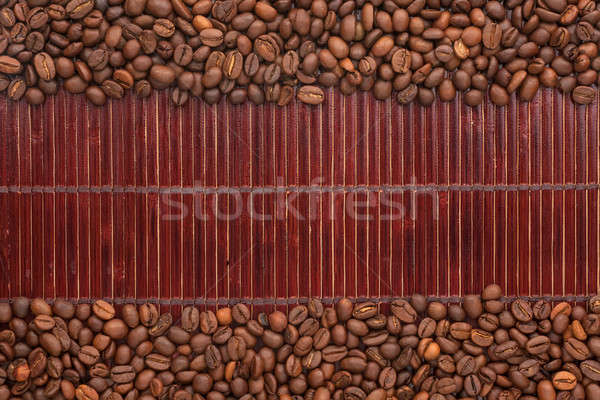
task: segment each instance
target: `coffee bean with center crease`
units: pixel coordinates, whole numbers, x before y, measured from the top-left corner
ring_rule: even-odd
[[[482,39],[483,45],[487,48],[491,50],[495,50],[500,46],[502,39],[502,27],[498,24],[494,22],[489,22],[484,28],[482,34]]]
[[[280,49],[278,43],[274,40],[272,36],[268,35],[262,35],[257,37],[254,43],[254,52],[265,60],[265,61],[272,62],[279,56]]]
[[[577,379],[572,373],[565,371],[560,371],[553,375],[552,382],[554,386],[557,390],[565,391],[573,389],[577,383]]]
[[[22,64],[15,58],[4,55],[0,55],[0,72],[2,73],[11,75],[20,73],[22,70]]]
[[[494,354],[498,359],[502,360],[506,360],[514,356],[518,352],[519,348],[519,344],[516,341],[510,340],[496,346],[494,349]],[[536,347],[533,348],[537,349]]]
[[[222,32],[220,30],[212,28],[208,28],[210,29],[205,29],[200,32],[200,38],[203,44],[212,48],[220,46],[223,42],[224,37]]]
[[[464,389],[467,394],[468,395],[473,397],[478,395],[481,391],[482,387],[481,382],[478,376],[474,374],[473,374],[466,376],[463,383]]]
[[[121,366],[117,366],[113,367],[110,371],[110,376],[113,381],[119,384],[132,382],[135,378],[136,374],[133,366],[129,365],[125,365]]]
[[[403,49],[399,49],[393,53],[391,60],[391,65],[394,72],[403,74],[408,72],[410,68],[412,59],[410,51]]]
[[[490,1],[483,7],[460,0],[449,9],[442,5],[403,4],[358,6],[349,2],[327,8],[318,3],[309,10],[295,5],[243,4],[230,0],[192,3],[161,0],[129,0],[123,5],[87,0],[68,0],[64,3],[47,5],[41,1],[11,3],[0,12],[0,23],[5,31],[0,34],[0,73],[10,75],[25,74],[14,81],[9,98],[22,98],[20,79],[25,80],[27,99],[32,105],[45,97],[26,87],[38,84],[43,94],[53,94],[57,88],[49,62],[59,63],[65,88],[72,93],[84,92],[93,104],[104,105],[106,96],[120,98],[132,87],[140,97],[148,96],[152,88],[165,89],[177,81],[178,90],[172,90],[171,97],[176,104],[185,104],[189,95],[202,95],[211,102],[235,90],[235,98],[261,104],[266,100],[283,106],[296,94],[312,104],[321,104],[320,96],[305,95],[310,90],[295,85],[338,87],[345,95],[358,90],[370,90],[376,99],[389,98],[395,89],[399,104],[408,104],[416,99],[423,105],[433,104],[435,87],[441,101],[453,101],[457,89],[463,92],[466,105],[476,106],[482,102],[484,91],[488,91],[493,105],[504,106],[510,102],[510,93],[517,92],[521,100],[532,101],[540,84],[571,92],[574,103],[589,104],[595,99],[596,68],[592,68],[596,49],[595,2],[587,0],[577,5],[560,0],[553,0],[538,7],[530,0],[509,13],[516,5]],[[518,303],[511,310],[518,322],[527,323],[532,319],[546,319],[521,310]],[[177,79],[182,73],[198,73],[193,85],[188,78]],[[66,71],[64,57],[78,67],[73,73]],[[492,309],[497,299],[483,297],[487,308]],[[542,24],[559,23],[556,30]],[[142,52],[148,59],[137,59]]]
[[[93,10],[95,3],[93,0],[71,0],[65,5],[65,10],[69,17],[73,19],[81,19],[85,17],[89,13]]]
[[[56,75],[56,70],[54,61],[50,55],[44,52],[42,52],[35,55],[33,61],[35,69],[37,73],[40,78],[48,81],[53,79]]]
[[[521,299],[516,299],[511,305],[511,311],[514,317],[519,321],[526,322],[531,320],[533,316],[533,312],[530,304],[526,301]]]
[[[27,86],[23,79],[15,79],[10,82],[7,89],[8,98],[13,101],[17,101],[21,99],[25,93],[25,90],[27,90]]]
[[[221,354],[219,350],[213,345],[209,345],[206,350],[205,353],[206,365],[207,363],[208,368],[213,369],[217,368],[222,362]]]
[[[169,38],[173,36],[176,30],[174,23],[168,19],[160,18],[154,21],[153,30],[156,35],[163,38]]]
[[[246,305],[240,303],[235,305],[232,309],[232,316],[233,320],[240,324],[245,324],[249,321],[250,317],[250,311]]]
[[[47,358],[46,354],[43,349],[38,347],[31,352],[28,357],[28,362],[30,370],[30,377],[35,378],[41,375],[45,372],[47,365]]]
[[[96,363],[100,357],[100,353],[96,348],[92,346],[87,345],[80,348],[78,354],[78,358],[83,364],[88,365],[92,365]]]
[[[79,400],[98,400],[99,396],[97,392],[91,387],[87,385],[83,384],[77,387],[75,391],[75,397]]]
[[[144,361],[146,366],[151,369],[157,371],[165,371],[169,369],[171,365],[170,359],[168,357],[154,353],[153,353],[146,356]]]
[[[285,53],[282,59],[282,69],[285,74],[289,75],[293,75],[297,72],[299,65],[300,61],[297,52],[293,50],[289,50],[289,51]]]
[[[592,103],[596,97],[597,90],[593,89],[592,87],[586,86],[576,86],[572,93],[572,98],[575,103],[585,105]]]
[[[198,329],[199,325],[199,316],[200,314],[197,308],[190,306],[188,306],[183,309],[181,319],[181,325],[184,330],[188,332],[192,332]]]
[[[295,393],[312,393],[314,387],[330,390],[349,397],[383,399],[391,389],[399,399],[424,398],[439,400],[457,395],[485,399],[522,397],[528,400],[537,393],[540,399],[553,394],[562,400],[567,392],[582,399],[582,390],[593,390],[600,379],[600,364],[594,359],[600,351],[600,328],[595,327],[596,314],[565,302],[549,307],[549,303],[535,303],[532,308],[532,320],[518,321],[512,306],[487,307],[503,294],[492,286],[483,291],[484,313],[480,315],[479,296],[466,296],[462,303],[476,306],[470,312],[479,318],[454,322],[440,317],[446,313],[445,304],[414,295],[410,304],[395,299],[397,315],[408,304],[414,312],[414,323],[401,322],[395,313],[378,312],[376,304],[366,300],[355,304],[347,299],[338,302],[335,308],[325,307],[314,299],[310,307],[301,305],[284,312],[261,312],[254,320],[247,306],[220,307],[216,313],[185,306],[181,321],[174,321],[170,313],[160,314],[155,306],[146,304],[139,307],[127,305],[119,311],[101,301],[79,307],[57,300],[53,308],[43,299],[15,300],[14,307],[0,306],[0,315],[7,325],[0,332],[0,356],[8,361],[0,369],[0,383],[18,395],[25,394],[33,384],[46,396],[57,396],[60,390],[66,398],[89,398],[114,395],[135,390],[158,396],[190,397],[181,387],[189,386],[208,398],[211,391],[229,390],[238,397],[245,396],[258,381],[265,393],[274,394],[286,389],[284,377]],[[186,93],[186,89],[176,87],[172,92]]]
[[[304,103],[313,105],[320,104],[324,101],[325,97],[324,93],[321,88],[315,86],[307,85],[303,86],[298,90],[297,95],[298,100]]]
[[[416,322],[417,314],[415,310],[407,301],[403,300],[394,300],[391,305],[391,310],[394,315],[401,321],[405,323],[412,323]]]
[[[403,104],[408,104],[412,102],[416,98],[418,91],[418,87],[413,82],[409,86],[397,93],[397,99],[398,103]],[[410,320],[411,318],[409,314],[404,313],[402,317],[395,313],[396,316],[402,321],[403,318]],[[393,303],[391,308],[394,309]],[[402,322],[407,322],[406,320]]]

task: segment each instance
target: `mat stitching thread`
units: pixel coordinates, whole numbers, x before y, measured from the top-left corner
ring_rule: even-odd
[[[407,185],[351,185],[347,186],[339,185],[320,186],[316,185],[296,186],[269,186],[257,187],[249,186],[217,187],[209,187],[195,186],[191,187],[127,186],[88,186],[84,185],[76,186],[44,186],[40,185],[28,186],[0,186],[0,193],[110,193],[165,194],[228,194],[247,193],[262,194],[285,193],[313,193],[360,192],[401,193],[409,191],[414,192],[467,192],[474,191],[497,192],[544,191],[556,191],[573,190],[580,191],[600,189],[600,184],[545,184],[531,185],[527,184],[511,185],[418,185],[411,184]]]
[[[131,298],[116,298],[104,297],[97,298],[67,299],[73,303],[90,304],[100,299],[116,304],[141,304],[150,303],[164,305],[231,305],[239,303],[255,305],[286,305],[305,304],[309,302],[310,297],[270,298],[228,298],[208,299],[204,298],[188,299],[171,299],[171,300],[152,298],[139,299]],[[584,302],[589,300],[593,296],[579,296],[572,295],[568,296],[509,296],[501,297],[500,301],[504,303],[508,303],[518,298],[531,301],[545,300],[551,302]],[[355,298],[349,298],[353,303],[357,303],[369,301],[382,304],[387,304],[399,299],[404,299],[408,301],[409,297],[357,297]],[[461,303],[464,297],[456,296],[427,296],[428,301],[437,301],[443,303]],[[320,298],[323,304],[333,304],[344,297],[328,297]],[[12,299],[0,299],[0,303],[12,302]],[[54,299],[50,298],[45,300],[50,304],[54,304]]]

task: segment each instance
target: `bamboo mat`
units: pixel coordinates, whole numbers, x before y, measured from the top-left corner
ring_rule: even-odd
[[[599,291],[600,208],[598,204],[600,103],[579,107],[556,91],[545,90],[530,104],[516,102],[502,110],[487,102],[474,110],[457,102],[424,108],[414,105],[403,107],[392,101],[378,102],[365,93],[347,97],[330,91],[323,106],[311,107],[295,103],[287,107],[218,104],[212,107],[194,99],[182,108],[172,108],[165,92],[140,102],[130,96],[100,109],[88,105],[83,98],[60,93],[40,108],[0,100],[0,299],[19,295],[68,298],[155,299],[166,307],[191,302],[210,306],[240,298],[261,307],[284,306],[313,295],[330,299],[338,296],[388,298],[417,292],[444,297],[476,292],[492,281],[500,284],[508,295],[585,296]]]

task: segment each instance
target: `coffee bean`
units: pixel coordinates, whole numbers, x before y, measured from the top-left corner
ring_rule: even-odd
[[[355,319],[364,320],[369,319],[377,314],[377,307],[375,303],[371,302],[366,302],[364,303],[360,303],[355,305],[352,315]]]
[[[593,66],[597,51],[594,40],[599,35],[590,14],[596,11],[591,1],[577,6],[561,0],[536,8],[531,0],[518,7],[491,1],[483,5],[460,0],[447,11],[444,5],[415,4],[357,5],[351,2],[329,6],[319,1],[309,9],[261,3],[253,5],[226,0],[193,4],[178,0],[130,0],[117,4],[87,0],[68,0],[64,4],[14,3],[0,11],[0,23],[6,31],[0,35],[0,73],[11,75],[23,74],[28,102],[37,103],[57,91],[56,72],[64,79],[65,88],[72,93],[86,92],[94,104],[104,104],[106,95],[120,99],[130,87],[141,97],[149,96],[152,88],[165,89],[177,81],[177,89],[170,93],[175,103],[184,104],[191,94],[212,103],[235,90],[232,98],[262,104],[265,100],[283,105],[292,99],[295,85],[338,87],[343,94],[350,94],[358,90],[371,90],[376,99],[387,99],[396,89],[398,102],[405,104],[417,99],[421,105],[433,104],[434,88],[442,101],[453,101],[457,89],[465,92],[464,102],[474,107],[482,103],[482,92],[489,90],[491,101],[500,107],[509,103],[511,93],[518,91],[519,99],[532,101],[540,84],[572,93],[574,102],[588,104],[594,99],[585,88],[595,84],[597,73]],[[485,299],[487,310],[497,307],[495,298]],[[21,90],[12,91],[11,99],[22,97]],[[561,23],[556,30],[542,24]],[[26,88],[37,84],[42,93]],[[504,23],[508,8],[515,11]],[[297,93],[303,96],[307,89],[299,88]],[[21,89],[18,79],[12,89]]]
[[[325,100],[325,96],[322,90],[319,87],[307,85],[303,86],[298,90],[297,95],[298,100],[306,104],[311,104],[313,105],[320,104]]]
[[[262,35],[257,37],[254,43],[254,51],[258,56],[262,57],[265,61],[272,62],[276,59],[280,51],[279,46],[272,36],[268,35]]]
[[[520,299],[516,299],[511,305],[511,311],[514,317],[519,321],[526,322],[531,320],[533,316],[533,312],[530,304],[526,301]]]
[[[17,101],[21,99],[25,93],[26,89],[26,84],[24,80],[20,79],[13,79],[10,83],[7,89],[7,94],[9,99],[13,101]]]
[[[163,38],[169,38],[175,34],[176,28],[173,22],[168,19],[160,18],[154,21],[153,30],[156,35]]]
[[[556,390],[572,390],[577,383],[576,377],[572,373],[565,371],[560,371],[553,375],[552,382]]]
[[[102,90],[97,86],[89,86],[89,87],[85,89],[85,92],[86,96],[90,102],[95,105],[100,106],[104,105],[106,102],[106,96]]]
[[[411,84],[403,90],[398,93],[397,98],[398,103],[403,104],[408,104],[412,102],[417,96],[418,88],[415,84]],[[408,322],[402,318],[409,320],[411,320],[410,314],[405,311],[398,311],[397,313],[394,313],[402,322]],[[404,313],[404,317],[399,315],[400,312]],[[392,310],[394,310],[394,306],[392,303]]]
[[[114,307],[105,301],[99,300],[93,304],[92,309],[95,315],[99,318],[103,320],[109,320],[115,316],[115,311]]]
[[[79,400],[98,400],[99,396],[97,392],[91,387],[87,385],[83,384],[77,387],[75,391],[75,397]]]
[[[411,53],[405,49],[397,49],[392,56],[391,61],[391,65],[394,72],[399,73],[404,73],[408,72],[411,65]]]
[[[575,338],[569,338],[565,341],[564,348],[569,355],[575,359],[581,361],[585,360],[589,358],[591,354],[589,349],[586,344],[580,341]]]
[[[88,365],[92,365],[96,363],[100,357],[100,353],[97,349],[93,347],[88,345],[89,346],[84,346],[80,349],[78,354],[78,358],[83,364]]]
[[[583,104],[583,105],[592,103],[596,96],[596,90],[588,86],[578,86],[573,89],[572,98],[575,103],[579,104]]]
[[[17,59],[4,55],[0,55],[0,72],[2,73],[11,75],[20,73],[22,70],[22,65]]]

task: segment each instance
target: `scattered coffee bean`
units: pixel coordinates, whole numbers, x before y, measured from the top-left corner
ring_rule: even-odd
[[[577,104],[585,105],[594,102],[600,67],[598,13],[596,0],[567,1],[563,0],[523,1],[510,3],[458,0],[441,2],[369,1],[324,2],[320,0],[308,3],[218,0],[118,0],[114,1],[72,0],[49,4],[43,1],[5,0],[0,12],[0,88],[12,101],[24,97],[31,104],[44,103],[46,96],[56,93],[60,81],[69,93],[84,93],[93,105],[104,105],[107,97],[122,98],[130,88],[141,98],[149,96],[153,90],[169,89],[174,105],[184,105],[191,96],[204,98],[207,103],[214,104],[224,95],[235,105],[250,100],[255,104],[270,102],[283,106],[296,97],[300,102],[317,105],[327,101],[323,88],[337,86],[345,96],[360,91],[371,91],[376,99],[385,100],[393,95],[401,105],[416,101],[425,106],[432,104],[436,95],[444,102],[453,101],[461,91],[466,105],[479,106],[486,92],[494,105],[508,105],[514,92],[521,101],[533,101],[540,86],[557,87]]]
[[[0,398],[46,396],[80,400],[159,399],[200,400],[279,398],[291,400],[300,398],[370,400],[400,399],[443,400],[454,399],[517,400],[596,399],[600,390],[600,334],[597,296],[590,299],[588,309],[563,302],[554,305],[543,300],[532,302],[520,297],[506,304],[499,286],[490,284],[480,295],[468,295],[458,304],[446,305],[419,295],[393,300],[388,314],[375,301],[354,302],[342,298],[332,308],[315,299],[284,312],[262,312],[254,319],[249,308],[242,304],[202,312],[192,305],[184,307],[178,320],[170,313],[160,313],[154,304],[125,305],[119,310],[105,300],[76,306],[58,298],[52,307],[42,299],[15,298],[10,304],[0,303]],[[100,100],[104,90],[90,85],[85,93],[95,101]],[[309,101],[320,91],[306,84],[301,94]],[[188,92],[178,86],[179,97]]]

